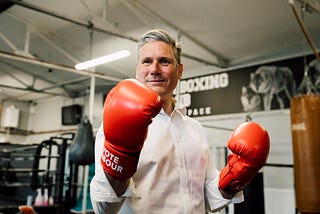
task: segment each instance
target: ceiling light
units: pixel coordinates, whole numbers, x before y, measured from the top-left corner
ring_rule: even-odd
[[[115,52],[111,54],[110,54],[100,57],[87,61],[75,65],[76,70],[81,70],[85,69],[99,65],[103,64],[120,59],[126,57],[130,55],[130,52],[127,50],[123,50]]]

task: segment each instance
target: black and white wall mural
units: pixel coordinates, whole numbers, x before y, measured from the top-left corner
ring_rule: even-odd
[[[295,95],[298,86],[300,85],[303,78],[305,69],[305,63],[308,67],[308,75],[319,94],[320,92],[320,64],[312,54],[305,57],[297,57],[289,59],[276,61],[248,67],[230,70],[203,76],[199,76],[191,78],[182,79],[176,91],[176,96],[187,108],[187,114],[190,116],[202,116],[248,112],[265,111],[290,108],[290,98]]]

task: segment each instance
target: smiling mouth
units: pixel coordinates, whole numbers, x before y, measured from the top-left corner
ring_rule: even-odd
[[[162,79],[155,79],[153,80],[147,80],[147,83],[153,83],[157,84],[158,83],[162,83],[166,81]]]

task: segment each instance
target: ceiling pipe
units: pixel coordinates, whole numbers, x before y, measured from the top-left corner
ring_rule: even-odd
[[[47,92],[43,90],[39,90],[29,87],[24,88],[20,87],[13,86],[0,84],[0,87],[5,88],[13,89],[18,90],[26,91],[45,94],[57,96],[60,96],[69,97],[68,95],[64,94],[57,93],[51,92]]]
[[[93,30],[101,32],[106,33],[113,36],[118,37],[135,42],[137,42],[137,39],[132,37],[127,36],[109,31],[104,29],[98,28],[96,26],[92,26],[92,23],[88,22],[79,21],[69,17],[57,13],[40,7],[26,2],[25,1],[11,0],[9,1],[17,5],[42,13],[52,16],[56,18],[61,19],[86,28],[93,28]]]
[[[62,70],[77,74],[90,76],[94,76],[98,78],[107,80],[115,82],[120,82],[122,79],[107,76],[103,74],[86,70],[77,70],[74,68],[70,66],[42,60],[41,59],[28,57],[21,55],[14,54],[2,51],[0,51],[0,57],[19,61],[42,66],[54,69]]]
[[[310,12],[314,12],[318,13],[319,16],[320,14],[320,6],[319,2],[307,0],[297,0],[297,3],[298,1],[301,5],[305,4],[306,8],[306,10]],[[289,2],[290,4],[290,1]]]
[[[172,28],[178,31],[179,33],[188,38],[193,42],[211,54],[216,58],[217,62],[218,63],[210,63],[204,60],[200,60],[199,62],[206,63],[204,64],[210,65],[210,64],[215,66],[224,68],[227,67],[227,60],[224,58],[219,54],[210,49],[204,44],[203,44],[182,30],[178,27],[174,25],[170,22],[155,12],[146,7],[141,3],[136,1],[133,3],[143,10],[152,15],[156,17],[166,24],[170,26]],[[188,55],[183,55],[186,57],[191,59],[195,60],[198,58]],[[126,2],[126,0],[122,0],[122,2]]]
[[[56,85],[56,83],[48,79],[43,78],[42,76],[37,74],[33,74],[27,70],[23,68],[21,68],[13,64],[3,60],[0,60],[2,64],[6,64],[7,65],[11,68],[13,68],[19,70],[20,70],[25,73],[33,77],[34,78],[38,79],[51,84],[52,85]],[[26,83],[22,80],[17,77],[11,72],[4,69],[3,68],[0,72],[3,72],[7,74],[12,78],[19,82],[26,87],[30,87],[30,85]],[[57,84],[62,86],[61,87],[61,88],[68,93],[70,97],[76,96],[75,95],[75,93],[66,87],[65,86],[66,84],[61,85],[61,83]],[[87,79],[90,78],[86,76],[85,78]],[[43,89],[38,89],[41,90],[45,90]],[[48,70],[50,70],[49,68]]]
[[[306,39],[314,54],[316,59],[317,59],[320,64],[320,58],[319,53],[316,47],[316,46],[311,38],[311,37],[307,29],[304,24],[304,23],[302,19],[299,15],[296,9],[294,4],[294,0],[289,0],[289,3],[291,7],[297,21]]]
[[[48,15],[52,16],[56,18],[61,19],[80,26],[100,32],[108,34],[112,36],[118,37],[124,39],[137,43],[138,39],[132,37],[126,36],[122,34],[113,32],[94,26],[91,21],[85,22],[76,20],[72,18],[57,13],[26,2],[24,1],[12,0],[8,0],[11,2],[17,5]],[[224,68],[226,63],[225,62],[222,58],[218,59],[219,63],[216,63],[201,59],[195,56],[191,56],[187,54],[182,53],[181,56],[185,57],[198,62],[208,65]],[[190,36],[188,36],[189,38],[190,40]],[[203,45],[200,46],[204,47]]]
[[[60,47],[49,38],[48,35],[46,35],[37,31],[33,31],[34,35],[35,34],[46,42],[61,53],[68,59],[75,63],[76,64],[81,62],[78,60],[66,51]]]
[[[52,86],[46,87],[38,90],[42,90],[44,91],[60,87],[67,85],[79,83],[84,81],[88,80],[89,77],[82,77],[80,78],[68,81],[57,83],[59,84],[55,84]]]
[[[149,28],[155,28],[150,22],[150,20],[145,18],[138,10],[137,12],[137,9],[133,7],[131,3],[130,3],[126,0],[121,0],[121,3],[126,7],[141,21]]]
[[[0,0],[0,13],[1,13],[6,10],[10,8],[12,5],[13,7],[13,3],[8,0]]]
[[[13,70],[8,71],[5,69],[1,69],[0,72],[1,72],[5,73],[13,79],[26,87],[30,86],[29,85],[15,75],[14,74],[12,71]],[[9,64],[10,63],[4,62],[1,63]]]
[[[9,72],[2,70],[2,72],[4,72],[8,75],[25,86],[26,87],[20,87],[7,85],[1,84],[0,85],[1,88],[6,88],[13,89],[17,90],[28,91],[31,93],[39,93],[57,96],[74,97],[75,97],[75,93],[73,92],[69,92],[69,90],[63,86],[73,84],[79,83],[87,80],[91,77],[86,76],[68,81],[58,83],[51,86],[38,89],[34,88],[34,87],[27,84],[22,81],[18,78],[17,78]],[[67,94],[58,93],[52,92],[46,92],[49,90],[57,88],[60,87],[65,90]],[[22,95],[24,96],[28,95],[26,94]],[[6,63],[8,62],[3,62]]]
[[[19,49],[5,36],[1,31],[0,33],[0,39],[2,39],[9,47],[10,48],[15,52],[19,51]]]

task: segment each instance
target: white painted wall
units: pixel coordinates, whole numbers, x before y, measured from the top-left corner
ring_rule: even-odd
[[[2,116],[4,113],[4,109],[8,106],[12,104],[19,108],[20,112],[18,128],[24,130],[36,132],[44,132],[56,130],[64,130],[77,129],[79,125],[70,126],[66,126],[62,125],[61,114],[61,107],[74,104],[78,104],[82,106],[83,113],[83,117],[86,116],[88,117],[88,112],[89,98],[85,97],[74,99],[56,96],[48,99],[38,100],[33,103],[25,102],[9,101],[5,101],[3,105],[1,110]],[[4,133],[0,133],[0,142],[7,142],[25,144],[35,143],[40,142],[60,133],[37,134],[25,136],[23,135],[15,135]],[[103,106],[103,94],[96,94],[94,98],[93,115],[93,121],[91,121],[94,131],[97,130],[101,122],[101,118]],[[6,132],[3,126],[1,131]]]
[[[30,115],[30,124],[29,129],[36,131],[34,132],[53,130],[64,130],[68,131],[70,129],[77,129],[79,125],[67,126],[62,125],[61,114],[61,107],[70,105],[74,104],[78,104],[82,106],[83,118],[88,116],[88,110],[89,100],[87,97],[81,98],[75,100],[67,99],[60,97],[54,97],[54,98],[37,102],[37,105],[34,106],[34,113]],[[101,118],[103,106],[103,94],[96,94],[94,100],[93,121],[91,121],[94,133],[98,128],[101,122],[102,116]],[[42,135],[37,133],[36,135],[32,135],[28,136],[27,140],[29,141],[38,142],[45,138],[52,136],[52,134],[46,134]]]

